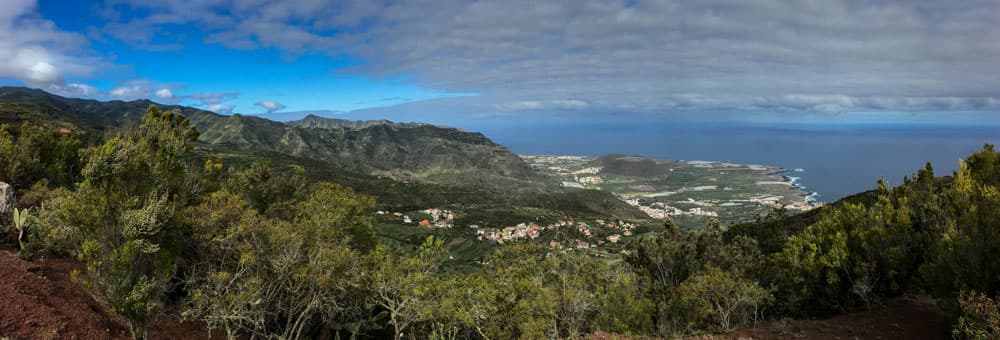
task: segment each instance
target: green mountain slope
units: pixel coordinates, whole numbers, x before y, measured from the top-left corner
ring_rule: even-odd
[[[353,172],[390,177],[399,180],[412,180],[443,184],[460,184],[481,186],[504,192],[514,192],[535,187],[540,180],[520,158],[501,145],[494,143],[481,134],[424,124],[396,124],[386,121],[358,122],[312,117],[286,124],[257,117],[238,115],[226,116],[207,111],[176,105],[160,105],[162,109],[180,112],[192,120],[201,132],[199,140],[208,149],[220,152],[271,152],[322,161]],[[40,90],[15,87],[1,87],[0,92],[0,122],[12,123],[30,121],[53,124],[71,131],[99,137],[103,132],[137,120],[149,105],[155,104],[147,100],[104,102],[60,97]]]

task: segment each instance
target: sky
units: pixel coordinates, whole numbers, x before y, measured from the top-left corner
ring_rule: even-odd
[[[902,122],[937,124],[998,122],[1000,99],[1000,1],[780,0],[715,1],[565,0],[542,1],[294,0],[136,0],[70,1],[0,0],[0,85],[30,86],[66,96],[111,100],[149,99],[162,103],[189,105],[221,113],[255,114],[323,110],[361,119],[385,118],[459,125],[472,121],[500,124],[525,121],[703,119],[764,122],[779,121]]]

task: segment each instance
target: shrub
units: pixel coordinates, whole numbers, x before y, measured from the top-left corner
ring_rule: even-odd
[[[64,188],[56,188],[46,193],[47,198],[39,206],[37,221],[29,237],[28,247],[32,253],[42,253],[56,255],[67,255],[76,256],[83,241],[83,236],[79,227],[80,223],[85,223],[85,215],[91,211],[85,202],[73,199],[72,192]]]
[[[962,339],[995,339],[1000,336],[1000,303],[984,294],[973,291],[964,291],[960,293],[958,301],[961,308],[962,313],[952,333],[955,338]]]
[[[336,184],[320,183],[310,196],[299,205],[293,223],[280,219],[261,215],[243,198],[224,190],[213,193],[199,205],[187,208],[184,214],[186,223],[191,226],[200,260],[193,268],[187,284],[191,301],[184,313],[185,317],[203,320],[212,328],[223,328],[231,339],[241,333],[268,338],[296,339],[310,336],[319,322],[342,325],[339,330],[358,331],[358,324],[347,325],[357,320],[348,320],[364,307],[361,279],[364,272],[362,252],[350,247],[371,234],[371,200]]]
[[[731,273],[709,265],[706,270],[685,280],[677,289],[677,297],[689,311],[688,315],[694,318],[695,323],[701,325],[710,325],[717,331],[730,331],[738,327],[755,323],[761,317],[761,312],[771,300],[770,294],[755,282],[735,276]]]
[[[150,106],[139,127],[116,135],[103,144],[86,151],[86,165],[83,170],[84,180],[67,199],[63,218],[71,225],[79,226],[83,240],[79,257],[87,263],[89,281],[85,285],[96,295],[104,299],[112,310],[124,316],[134,337],[146,338],[152,312],[160,306],[165,291],[176,269],[181,241],[181,231],[175,217],[177,207],[183,206],[188,198],[189,175],[186,160],[191,150],[191,143],[197,136],[197,131],[184,116],[170,112],[162,112],[155,106]]]

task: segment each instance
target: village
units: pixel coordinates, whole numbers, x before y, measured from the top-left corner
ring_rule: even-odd
[[[500,245],[522,241],[539,240],[545,232],[549,248],[563,250],[587,250],[596,255],[602,246],[617,244],[627,237],[633,236],[640,225],[636,223],[617,220],[593,219],[590,223],[570,218],[565,218],[552,223],[544,224],[528,222],[505,226],[484,226],[476,224],[467,224],[467,230],[475,236],[475,240]],[[436,228],[449,229],[455,227],[456,213],[447,209],[430,208],[406,213],[377,210],[378,217],[400,224],[420,228],[432,229]]]
[[[596,233],[592,231],[591,224],[583,222],[577,222],[572,219],[567,219],[543,226],[532,223],[521,223],[517,225],[497,228],[478,228],[478,226],[469,226],[475,230],[479,240],[487,240],[502,244],[523,239],[535,239],[539,237],[542,231],[548,230],[557,231],[561,229],[575,230],[578,235],[586,239],[593,239]],[[619,242],[623,236],[631,236],[638,225],[634,223],[628,223],[621,221],[608,222],[602,219],[596,219],[592,225],[605,231],[612,232],[604,237],[608,242],[615,243]]]
[[[577,156],[532,155],[523,157],[535,170],[556,177],[564,188],[570,189],[594,189],[612,192],[622,201],[642,211],[654,219],[673,218],[686,223],[700,223],[710,218],[718,218],[724,223],[734,223],[751,219],[779,208],[799,212],[811,210],[823,204],[815,201],[815,193],[811,193],[796,183],[797,178],[782,174],[803,169],[790,170],[759,165],[709,161],[660,161],[631,156],[623,156],[609,161],[608,157],[596,158]],[[606,164],[616,165],[617,170],[638,162],[645,162],[647,167],[644,172],[627,174],[607,170]]]
[[[418,219],[402,212],[389,212],[380,210],[375,213],[380,216],[389,216],[389,218],[406,225],[415,224],[421,227],[436,228],[453,228],[456,215],[453,211],[434,208],[428,208],[418,212],[422,218]],[[419,216],[415,214],[413,216]]]

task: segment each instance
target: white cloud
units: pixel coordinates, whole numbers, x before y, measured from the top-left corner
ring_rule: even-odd
[[[149,98],[150,90],[149,88],[141,85],[132,84],[134,85],[126,85],[120,86],[113,88],[109,91],[109,95],[114,98],[119,99],[126,100],[145,99]]]
[[[47,84],[62,83],[63,81],[62,77],[59,72],[54,66],[44,61],[39,61],[30,66],[25,74],[27,82],[32,83]]]
[[[70,89],[69,90],[75,93],[78,93],[79,96],[88,97],[93,97],[99,95],[100,91],[96,87],[85,84],[71,83],[66,86]]]
[[[284,109],[286,106],[280,103],[273,101],[259,101],[253,105],[264,108],[269,113],[270,113]]]
[[[197,94],[189,95],[177,94],[173,91],[184,87],[182,84],[162,83],[146,79],[132,79],[121,82],[107,92],[106,97],[114,99],[124,100],[153,99],[160,103],[169,104],[177,104],[186,99],[191,99],[201,101],[195,96],[201,96],[205,94]],[[217,103],[220,101],[215,101],[212,103]]]
[[[44,19],[38,14],[36,0],[12,0],[0,2],[0,59],[0,77],[16,79],[32,87],[40,88],[61,94],[92,93],[92,87],[87,88],[80,84],[67,84],[65,80],[66,76],[87,76],[104,64],[98,57],[88,56],[87,40],[79,34],[64,32],[58,29],[54,23]]]
[[[164,89],[157,90],[155,93],[156,97],[157,97],[164,100],[171,100],[175,97],[173,93],[170,89],[166,88],[162,88]]]
[[[216,104],[206,105],[205,108],[206,110],[214,112],[221,114],[231,114],[234,109],[234,105]]]
[[[209,92],[207,93],[199,93],[183,96],[183,99],[190,100],[195,102],[194,106],[200,107],[206,110],[222,114],[231,114],[236,107],[233,105],[223,103],[236,99],[239,95],[236,93],[219,93]]]
[[[740,1],[616,1],[594,0],[543,2],[531,0],[480,1],[444,0],[434,2],[374,0],[268,2],[235,0],[163,1],[124,0],[139,10],[125,17],[137,36],[123,41],[163,41],[158,25],[186,24],[200,27],[208,36],[204,41],[238,49],[275,48],[292,55],[307,52],[350,56],[365,61],[363,66],[342,70],[377,77],[406,75],[419,85],[438,90],[480,94],[460,101],[505,110],[595,110],[619,108],[648,112],[714,109],[800,111],[996,109],[995,100],[1000,97],[1000,29],[1000,1],[893,1],[830,0],[824,1],[772,0]],[[112,10],[127,10],[128,6],[115,6]]]
[[[229,101],[238,97],[238,93],[226,93],[208,92],[206,93],[200,93],[189,95],[187,97],[200,103],[200,105],[210,105],[219,104],[225,101]]]
[[[526,100],[518,101],[497,105],[498,109],[505,110],[578,110],[590,108],[590,104],[586,101],[573,99],[557,99],[555,100]]]

